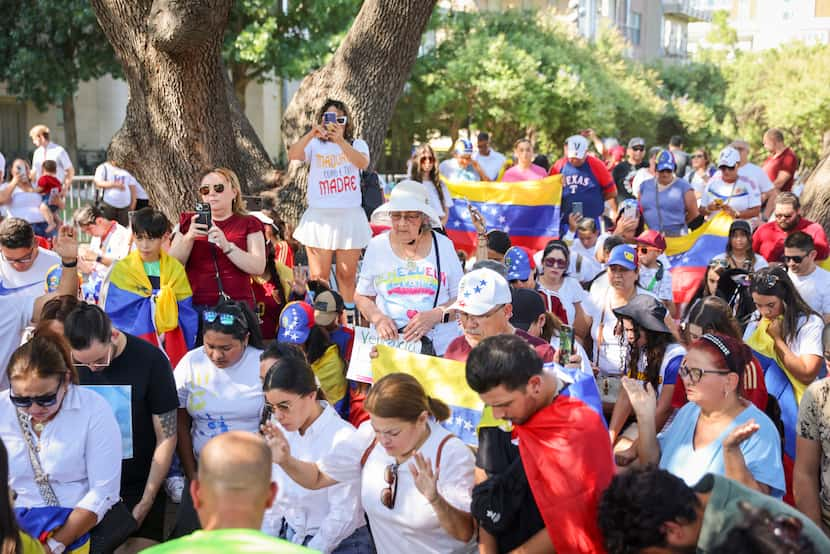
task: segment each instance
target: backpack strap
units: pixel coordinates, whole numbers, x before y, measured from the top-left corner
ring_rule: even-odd
[[[437,451],[436,457],[435,468],[437,471],[440,467],[440,465],[443,449],[446,443],[455,436],[449,433],[439,444]]]
[[[377,438],[374,438],[371,443],[364,452],[360,460],[360,464],[361,468],[363,468],[369,456],[373,450],[377,443]]]

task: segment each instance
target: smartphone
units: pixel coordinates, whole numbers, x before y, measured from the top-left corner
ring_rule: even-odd
[[[624,207],[623,214],[626,218],[632,219],[637,217],[637,207],[632,204],[628,204]]]
[[[581,202],[573,202],[572,205],[572,212],[578,215],[579,218],[581,219],[583,215],[583,203]]]
[[[18,171],[17,172],[20,177],[24,177],[26,174],[26,168],[21,166],[22,167],[18,167]]]
[[[569,355],[574,353],[574,331],[573,327],[566,325],[562,325],[560,328],[560,337],[559,347],[560,351]],[[568,362],[568,359],[564,359],[563,365]]]
[[[197,215],[196,223],[210,227],[212,226],[212,219],[210,206],[208,203],[198,202],[197,201],[195,211]]]
[[[337,114],[334,112],[325,112],[323,115],[323,121],[324,125],[335,124],[337,123]]]

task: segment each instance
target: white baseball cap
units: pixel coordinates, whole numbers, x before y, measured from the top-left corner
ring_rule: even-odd
[[[576,158],[583,159],[586,157],[589,144],[587,139],[581,135],[573,135],[566,140],[566,150],[568,158]]]
[[[718,167],[726,166],[729,167],[733,167],[737,166],[740,162],[740,154],[737,149],[730,146],[728,146],[721,151],[718,160]]]
[[[447,309],[461,311],[471,315],[478,316],[485,314],[500,305],[510,304],[512,300],[510,288],[506,279],[498,273],[490,269],[482,268],[470,272],[463,276],[459,284],[457,300]]]

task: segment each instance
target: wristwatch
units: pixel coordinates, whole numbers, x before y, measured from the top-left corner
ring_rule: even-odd
[[[96,263],[101,263],[102,261],[102,257],[101,255],[97,255],[96,259]]]
[[[53,554],[63,554],[66,548],[64,544],[49,536],[46,543],[52,553]]]

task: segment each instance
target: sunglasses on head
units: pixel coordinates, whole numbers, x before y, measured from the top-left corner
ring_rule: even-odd
[[[218,320],[221,325],[226,326],[232,326],[236,322],[237,322],[244,327],[247,328],[247,320],[240,315],[224,312],[220,312],[213,310],[208,310],[203,313],[203,320],[207,323],[213,323]]]
[[[13,405],[19,408],[30,408],[34,403],[42,407],[49,407],[53,406],[57,403],[57,399],[63,380],[63,375],[61,375],[55,392],[50,394],[35,396],[17,396],[10,393],[10,399]]]
[[[398,470],[399,464],[396,463],[387,465],[384,471],[384,479],[388,486],[381,490],[380,499],[382,504],[389,509],[393,509],[395,504],[397,490],[398,476]]]
[[[549,258],[551,257],[543,259],[543,266],[550,268],[566,268],[568,264],[567,260],[556,258]]]
[[[752,283],[759,293],[764,294],[767,292],[771,292],[776,286],[780,280],[779,276],[772,273],[768,273],[764,274],[757,274],[753,276]]]
[[[224,192],[225,188],[224,183],[216,183],[212,185],[208,184],[201,185],[199,188],[199,193],[204,196],[210,193],[211,185],[215,193],[220,194]]]

